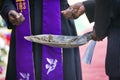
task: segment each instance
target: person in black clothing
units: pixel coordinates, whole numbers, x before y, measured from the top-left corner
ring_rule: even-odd
[[[75,19],[77,18],[84,13],[86,14],[90,22],[95,22],[93,29],[93,33],[94,33],[92,37],[93,37],[94,40],[99,41],[103,40],[106,36],[108,41],[107,44],[107,51],[105,65],[106,73],[109,77],[109,80],[120,80],[120,0],[89,0],[87,1],[86,1],[78,3],[72,5],[67,9],[62,11],[62,13],[65,17],[69,19],[70,18]]]
[[[17,80],[16,73],[16,61],[15,63],[16,55],[16,51],[15,53],[16,47],[15,43],[16,35],[15,37],[16,25],[17,25],[21,24],[25,19],[24,20],[24,15],[20,14],[21,13],[16,12],[16,7],[14,1],[15,0],[4,0],[4,2],[1,14],[5,21],[6,21],[8,29],[12,29],[11,37],[10,48],[8,62],[6,76],[6,80]],[[63,49],[63,68],[64,80],[82,80],[81,66],[79,48],[77,47],[78,48],[73,48]],[[29,0],[30,10],[31,17],[30,15],[31,21],[31,29],[32,35],[35,35],[42,34],[42,28],[41,30],[42,25],[42,21],[41,17],[43,16],[42,11],[42,1],[44,0]],[[35,72],[35,76],[36,80],[41,80],[41,49],[41,45],[36,43],[33,43],[33,51]],[[74,23],[75,22],[71,19],[64,19],[66,18],[62,16],[64,15],[61,15],[61,19],[62,35],[76,36],[77,34],[76,29]],[[69,7],[67,0],[60,0],[61,11]],[[16,16],[18,17],[15,17]]]

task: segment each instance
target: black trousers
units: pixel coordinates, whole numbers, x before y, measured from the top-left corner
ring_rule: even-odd
[[[109,77],[109,80],[120,80],[120,77]]]

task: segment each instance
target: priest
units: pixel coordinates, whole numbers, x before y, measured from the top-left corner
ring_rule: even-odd
[[[24,36],[34,35],[43,34],[52,34],[63,35],[76,36],[77,34],[75,26],[73,20],[64,18],[60,11],[65,9],[69,7],[67,0],[4,0],[4,2],[2,10],[2,16],[6,22],[9,29],[12,29],[10,47],[7,70],[6,75],[6,80],[55,80],[82,80],[80,57],[79,53],[79,49],[78,47],[74,48],[67,48],[69,49],[61,48],[51,47],[34,43],[32,43],[24,39]]]

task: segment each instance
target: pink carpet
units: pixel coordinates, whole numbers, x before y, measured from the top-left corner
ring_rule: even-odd
[[[107,39],[102,40],[104,41],[98,42],[97,42],[94,52],[94,53],[93,57],[92,62],[91,64],[87,64],[81,61],[82,67],[82,72],[83,80],[108,80],[108,78],[106,74],[105,73],[105,61],[106,51]],[[80,50],[81,60],[83,56],[83,55],[88,44],[85,44],[87,45],[80,46]]]

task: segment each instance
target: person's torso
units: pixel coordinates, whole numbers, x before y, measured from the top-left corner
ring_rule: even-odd
[[[30,13],[31,17],[30,15],[31,21],[31,26],[32,34],[36,35],[37,34],[41,34],[42,30],[42,24],[43,10],[43,0],[29,0],[30,9]],[[60,0],[60,6],[61,10],[63,10],[67,8],[68,7],[68,3],[67,0]],[[54,1],[55,0],[53,0],[53,1]],[[51,2],[52,2],[52,1],[51,0]],[[52,5],[51,4],[51,6],[52,6]],[[51,11],[52,11],[52,10],[51,9]]]

